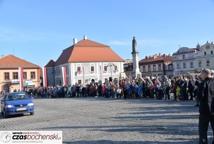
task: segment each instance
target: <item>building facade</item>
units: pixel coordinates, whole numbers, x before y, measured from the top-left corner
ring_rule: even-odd
[[[178,51],[173,54],[173,59],[174,75],[185,74],[192,73],[196,73],[200,71],[204,68],[214,69],[214,46],[213,42],[210,43],[208,42],[201,46],[199,44],[194,48],[183,47],[178,49]]]
[[[93,80],[96,82],[102,81],[103,82],[107,79],[111,78],[114,79],[118,79],[123,76],[124,70],[123,66],[124,60],[118,55],[108,46],[88,39],[85,36],[84,39],[77,42],[74,38],[73,45],[63,50],[63,51],[59,57],[55,62],[51,61],[45,66],[47,78],[47,86],[64,85],[72,85],[77,83],[82,84],[89,84]]]
[[[173,73],[172,56],[163,54],[164,55],[156,55],[158,54],[151,56],[147,56],[139,62],[141,73],[142,71],[142,76],[164,76],[162,75],[172,76],[173,74]]]
[[[17,90],[17,91],[22,90],[25,88],[31,88],[40,86],[41,82],[41,69],[40,67],[25,60],[24,60],[12,55],[8,55],[0,58],[0,91],[7,91],[11,92]]]

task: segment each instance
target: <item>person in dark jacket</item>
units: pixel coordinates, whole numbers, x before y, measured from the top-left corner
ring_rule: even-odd
[[[214,79],[212,78],[211,71],[208,69],[203,69],[200,75],[202,82],[199,88],[199,98],[200,102],[199,109],[200,116],[199,117],[199,144],[208,144],[207,134],[209,125],[210,122],[213,133],[213,137],[214,135]],[[214,144],[214,139],[212,143],[213,144]]]
[[[194,83],[195,83],[193,79],[194,78],[189,78],[188,85],[188,92],[190,96],[190,100],[193,100],[194,96],[194,91],[195,87]]]

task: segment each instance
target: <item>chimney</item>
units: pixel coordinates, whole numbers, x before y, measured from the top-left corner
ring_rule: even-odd
[[[77,39],[75,38],[73,38],[73,44],[74,46],[77,42]]]
[[[87,40],[87,36],[85,34],[83,38],[85,40]]]

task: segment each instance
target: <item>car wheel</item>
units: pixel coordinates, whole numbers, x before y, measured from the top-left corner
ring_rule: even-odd
[[[34,112],[30,112],[30,115],[34,115]]]

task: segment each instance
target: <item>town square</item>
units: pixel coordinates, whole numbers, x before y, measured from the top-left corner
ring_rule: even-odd
[[[7,119],[0,118],[1,122],[0,127],[1,130],[63,130],[63,142],[66,144],[94,144],[99,143],[110,144],[114,143],[119,144],[128,143],[135,144],[154,144],[158,143],[163,144],[188,144],[197,143],[198,124],[198,112],[193,103],[191,102],[182,102],[147,100],[121,100],[97,98],[76,98],[72,99],[36,99],[35,104],[36,108],[34,116],[18,116]],[[209,133],[211,137],[211,132],[209,132]]]
[[[214,1],[210,0],[201,1],[167,0],[132,0],[122,1],[106,0],[102,1],[96,0],[90,0],[34,1],[21,0],[13,2],[9,0],[0,0],[0,16],[2,20],[0,24],[0,144],[20,144],[24,143],[33,144],[63,144],[176,144],[214,144],[214,42],[213,27]]]

